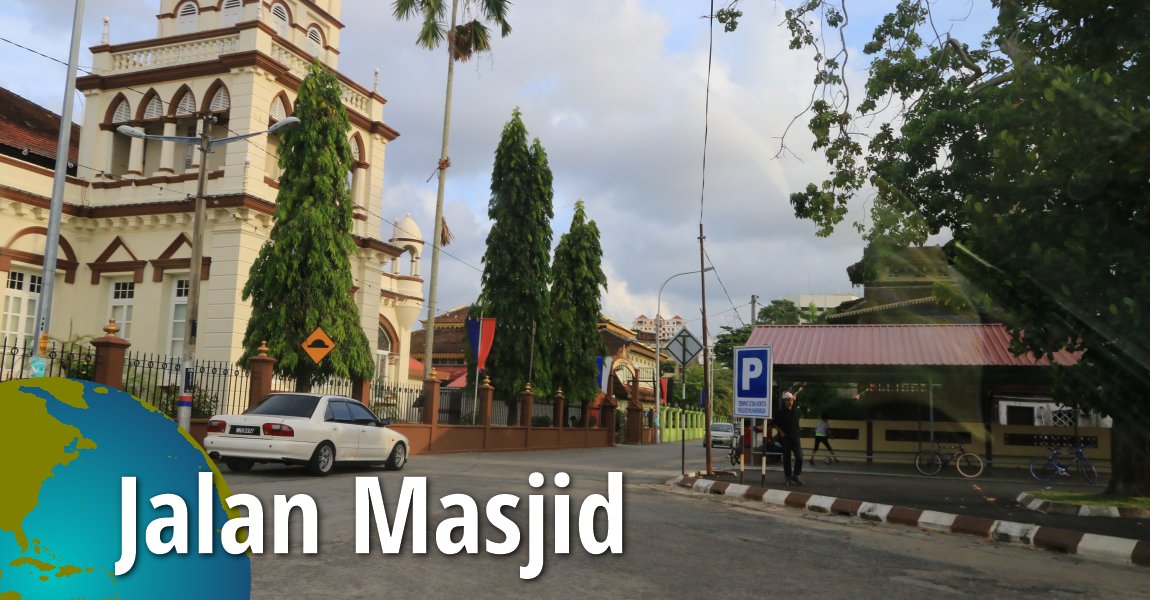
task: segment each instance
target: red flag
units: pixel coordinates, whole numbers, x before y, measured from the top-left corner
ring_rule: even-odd
[[[661,402],[663,405],[667,405],[667,379],[660,376],[661,398]]]
[[[494,338],[496,326],[496,318],[481,318],[480,323],[479,348],[477,353],[478,367],[481,370],[485,369],[485,363],[490,351]]]

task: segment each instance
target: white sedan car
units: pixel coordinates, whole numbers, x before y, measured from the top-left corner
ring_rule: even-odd
[[[387,427],[390,421],[377,419],[364,405],[353,399],[340,396],[300,393],[273,393],[241,415],[216,415],[209,422],[204,448],[212,458],[227,465],[232,472],[247,472],[256,463],[271,462],[306,465],[311,474],[321,476],[329,473],[337,461],[348,462],[383,463],[392,470],[400,470],[406,462],[409,444],[406,436]]]

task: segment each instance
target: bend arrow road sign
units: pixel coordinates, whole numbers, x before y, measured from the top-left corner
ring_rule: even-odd
[[[685,365],[697,356],[703,347],[701,342],[684,327],[667,343],[665,348],[681,365]]]
[[[772,352],[770,347],[734,347],[734,416],[746,418],[771,418],[771,385],[773,373]]]

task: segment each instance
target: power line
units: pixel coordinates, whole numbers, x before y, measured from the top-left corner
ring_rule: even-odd
[[[720,276],[717,268],[707,252],[704,249],[704,255],[707,261],[711,265],[714,274],[725,294],[728,300],[728,302],[734,309],[734,303]],[[746,323],[742,319],[741,315],[736,310],[736,315],[741,325],[745,327]]]
[[[701,226],[703,222],[703,214],[705,191],[706,163],[709,132],[709,93],[711,78],[713,51],[714,13],[714,0],[711,0],[710,9],[710,14],[706,17],[709,21],[708,60],[707,69],[705,99],[704,120],[704,134],[702,160],[702,171],[700,197],[700,207],[699,222]]]

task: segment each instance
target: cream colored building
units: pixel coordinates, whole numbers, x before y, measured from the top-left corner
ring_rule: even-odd
[[[67,178],[50,335],[58,339],[99,332],[108,318],[115,318],[135,350],[177,356],[182,350],[191,248],[193,203],[200,157],[194,146],[128,137],[116,132],[117,126],[128,124],[153,135],[199,135],[202,112],[213,115],[210,134],[215,139],[264,130],[290,113],[295,93],[312,60],[318,59],[338,74],[352,127],[349,136],[355,160],[347,176],[355,205],[353,275],[363,328],[378,353],[388,381],[407,380],[410,331],[424,305],[419,261],[423,245],[421,232],[409,216],[385,224],[381,203],[386,145],[399,134],[383,122],[384,97],[338,73],[340,0],[199,0],[158,0],[158,36],[150,40],[111,44],[107,23],[101,45],[91,48],[92,74],[76,82],[85,99],[75,176]],[[251,308],[241,298],[250,267],[271,230],[278,184],[277,135],[261,135],[220,146],[207,159],[207,215],[197,354],[202,359],[236,361]],[[17,155],[0,156],[0,277],[5,280],[0,336],[28,344],[39,292],[53,175],[51,167],[28,162]],[[11,147],[20,140],[0,140]],[[390,240],[380,239],[385,227]]]

